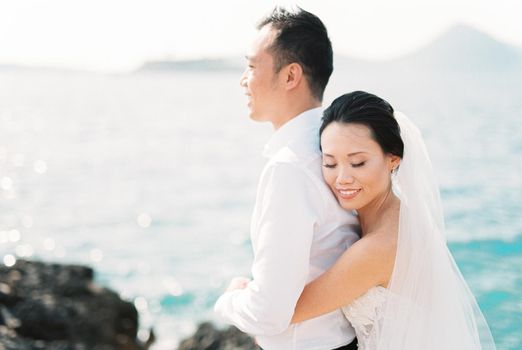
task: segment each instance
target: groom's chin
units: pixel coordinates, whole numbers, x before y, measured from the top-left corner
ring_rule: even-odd
[[[265,122],[269,120],[267,118],[263,118],[263,116],[259,115],[259,114],[252,111],[250,111],[248,115],[251,120],[258,122]]]

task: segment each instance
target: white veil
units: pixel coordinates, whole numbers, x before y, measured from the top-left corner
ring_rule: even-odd
[[[444,349],[459,350],[485,350],[496,349],[489,329],[477,304],[446,245],[441,201],[428,154],[419,129],[404,115],[395,111],[394,114],[399,124],[404,145],[404,155],[394,181],[394,189],[401,201],[399,230],[395,265],[389,285],[390,295],[385,305],[383,321],[378,330],[378,350],[440,350]]]

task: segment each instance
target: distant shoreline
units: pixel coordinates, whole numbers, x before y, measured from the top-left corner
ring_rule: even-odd
[[[457,25],[421,49],[397,58],[385,60],[369,60],[359,59],[348,56],[336,55],[334,59],[334,69],[361,71],[377,69],[392,70],[400,69],[407,71],[412,67],[416,69],[457,72],[462,70],[483,73],[487,71],[514,74],[522,73],[522,48],[503,43],[480,31],[464,25]],[[147,61],[137,68],[127,71],[107,73],[121,75],[148,72],[241,72],[244,68],[244,60],[241,55],[236,56],[177,60],[167,58]],[[38,66],[28,66],[13,64],[0,64],[0,71],[23,70],[77,73],[104,73],[94,70]]]

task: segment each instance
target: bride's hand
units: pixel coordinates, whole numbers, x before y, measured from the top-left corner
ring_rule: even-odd
[[[250,279],[245,277],[236,277],[232,279],[226,291],[229,292],[238,289],[245,289],[250,281]]]

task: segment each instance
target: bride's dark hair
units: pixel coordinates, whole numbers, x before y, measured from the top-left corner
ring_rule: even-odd
[[[320,136],[324,130],[331,122],[363,124],[369,128],[375,141],[379,144],[384,153],[392,154],[403,158],[404,146],[400,133],[400,128],[394,116],[394,111],[392,106],[385,100],[375,95],[362,91],[355,91],[343,95],[335,99],[329,107],[323,112],[322,124],[320,128]]]

